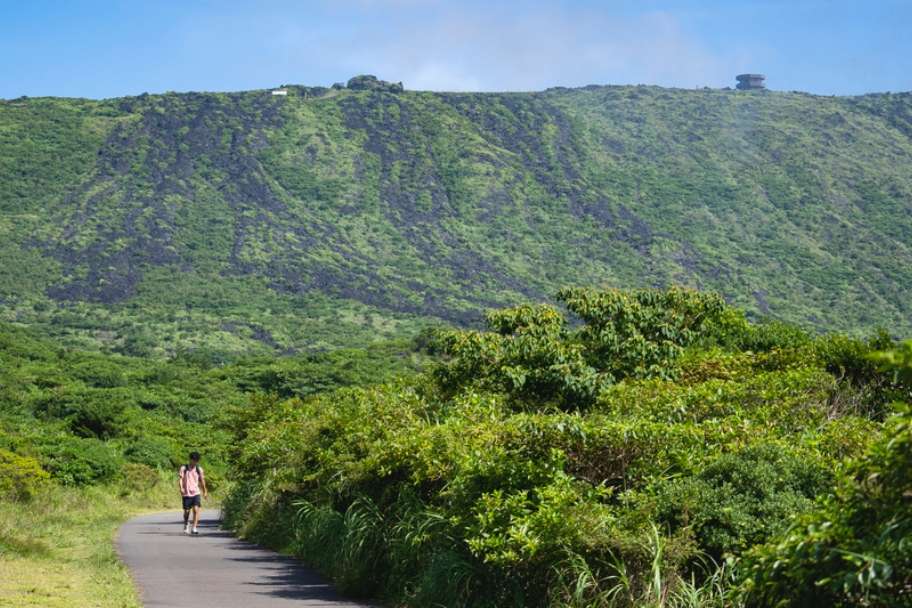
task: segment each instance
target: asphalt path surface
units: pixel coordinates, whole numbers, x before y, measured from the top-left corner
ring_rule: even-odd
[[[326,581],[296,560],[237,539],[219,527],[218,511],[204,510],[201,515],[199,536],[186,536],[183,532],[182,512],[178,511],[140,516],[125,523],[120,529],[116,540],[118,553],[129,568],[141,594],[145,608],[266,608],[304,607],[367,608],[367,604],[352,603],[341,598]]]

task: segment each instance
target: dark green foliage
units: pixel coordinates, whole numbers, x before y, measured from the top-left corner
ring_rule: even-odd
[[[30,465],[35,457],[58,482],[70,485],[113,482],[144,485],[147,469],[175,470],[191,448],[203,452],[210,490],[219,487],[229,450],[228,435],[224,427],[225,413],[246,406],[249,392],[273,392],[283,394],[310,394],[331,388],[384,380],[394,375],[419,368],[423,359],[406,342],[377,344],[365,352],[356,349],[276,360],[244,360],[228,366],[213,367],[180,357],[170,361],[150,360],[61,348],[27,330],[0,324],[0,452],[22,463],[22,478],[0,473],[0,489],[20,495],[32,494],[31,480],[48,474]]]
[[[132,440],[124,449],[124,455],[127,461],[155,468],[164,469],[176,468],[182,462],[177,456],[178,450],[172,441],[159,437],[154,436],[150,437],[138,437]]]
[[[699,546],[720,564],[725,554],[739,553],[749,547],[767,540],[773,535],[786,529],[792,515],[809,510],[817,496],[832,488],[833,476],[825,465],[808,458],[808,454],[795,454],[785,445],[759,444],[721,457],[692,477],[666,482],[660,485],[657,498],[659,518],[674,528],[686,528],[692,530]]]
[[[83,437],[110,438],[119,433],[124,423],[124,413],[129,395],[124,392],[109,390],[59,388],[47,393],[33,402],[36,413],[45,418],[61,419],[67,422],[72,432]]]
[[[751,606],[814,607],[842,607],[857,606],[888,607],[908,605],[912,599],[912,450],[912,409],[904,403],[886,420],[882,435],[864,455],[849,464],[833,496],[820,501],[819,507],[802,518],[780,539],[749,552],[744,563],[745,595]],[[912,381],[912,343],[907,343],[876,358],[895,369],[896,375]]]
[[[95,438],[65,437],[41,447],[41,458],[43,466],[61,483],[68,485],[82,485],[99,482],[114,481],[119,474],[123,461],[115,449],[111,446]]]
[[[883,367],[872,354],[881,351],[889,351],[895,344],[885,331],[881,330],[867,341],[838,335],[827,336],[817,340],[814,346],[816,354],[829,372],[838,378],[840,382],[845,388],[843,392],[851,403],[835,403],[838,407],[866,408],[865,413],[870,416],[881,418],[888,413],[890,402],[901,400],[912,402],[912,378],[904,378],[897,372],[884,372]],[[890,369],[899,369],[898,365]]]
[[[363,349],[335,349],[327,352],[290,356],[279,359],[270,358],[243,360],[223,369],[220,375],[243,391],[258,391],[275,394],[285,398],[294,396],[303,397],[347,386],[357,386],[377,383],[394,375],[412,373],[420,369],[421,359],[413,350],[416,346],[404,341],[375,344]]]
[[[117,365],[110,361],[99,359],[92,359],[76,364],[70,372],[74,377],[86,383],[87,385],[98,388],[109,388],[122,387],[127,383],[122,366]]]

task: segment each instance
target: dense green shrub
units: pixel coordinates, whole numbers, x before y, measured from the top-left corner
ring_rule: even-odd
[[[127,461],[160,469],[169,469],[175,464],[176,448],[170,440],[156,436],[141,436],[133,439],[127,444],[124,450],[124,455]]]
[[[574,308],[588,316],[582,325],[569,324],[555,307],[527,305],[489,313],[489,331],[448,332],[443,339],[447,360],[431,374],[391,384],[337,391],[306,399],[259,398],[233,416],[235,487],[225,506],[229,522],[242,534],[305,556],[351,592],[386,597],[392,604],[462,606],[683,606],[704,595],[722,607],[732,581],[732,560],[783,531],[795,517],[815,508],[815,498],[832,492],[840,459],[862,452],[881,424],[869,409],[832,407],[845,377],[816,354],[815,339],[793,328],[767,325],[748,344],[743,337],[746,321],[716,300],[673,289],[668,293],[573,292]],[[615,340],[633,350],[618,357]],[[873,348],[862,341],[864,357]],[[714,572],[712,562],[728,564]]]
[[[585,350],[586,360],[594,367],[615,381],[624,378],[674,378],[677,374],[676,362],[683,352],[683,348],[698,340],[713,327],[726,308],[721,295],[684,289],[600,290],[581,288],[568,288],[558,291],[558,299],[566,304],[567,308],[585,322],[577,335]]]
[[[4,449],[0,449],[0,499],[23,501],[30,500],[47,482],[50,476],[40,465],[36,459],[30,457],[18,455]]]
[[[827,371],[836,377],[842,388],[841,401],[833,404],[842,409],[849,409],[875,418],[884,416],[889,411],[888,404],[896,400],[912,400],[912,383],[899,377],[891,370],[886,370],[872,357],[872,353],[891,350],[896,344],[886,332],[882,331],[865,340],[838,335],[829,335],[819,338],[814,345],[814,353]]]
[[[734,346],[742,350],[761,352],[767,352],[775,350],[781,350],[796,349],[808,346],[812,340],[811,336],[803,329],[795,325],[775,320],[768,320],[754,325],[745,325],[734,336]]]
[[[847,467],[833,495],[820,501],[818,508],[801,519],[783,536],[748,553],[742,566],[745,582],[743,588],[744,595],[751,606],[812,607],[842,607],[857,606],[888,607],[909,605],[912,601],[912,444],[912,407],[903,404],[886,421],[882,436],[864,454]],[[879,361],[893,367],[898,380],[912,380],[912,341],[878,357]]]
[[[171,475],[192,448],[203,452],[208,488],[213,491],[225,484],[224,466],[228,455],[228,436],[222,416],[229,410],[256,412],[257,408],[249,404],[248,392],[275,391],[285,394],[310,394],[334,387],[369,383],[417,368],[423,357],[413,358],[407,342],[378,343],[370,348],[300,355],[283,359],[243,358],[219,369],[189,364],[181,359],[156,361],[63,348],[29,330],[0,323],[0,448],[8,453],[36,455],[55,481],[73,486],[119,480],[127,485],[148,485],[161,469]],[[29,460],[22,465],[4,468],[3,488],[22,495],[31,494]],[[47,477],[39,468],[34,474]]]
[[[66,485],[81,485],[112,480],[117,476],[123,463],[122,458],[114,448],[104,442],[94,438],[62,437],[56,441],[42,446],[42,463],[55,479]]]
[[[117,365],[110,361],[102,359],[88,359],[90,360],[80,362],[73,366],[71,371],[74,377],[79,379],[91,386],[98,388],[112,388],[124,386],[128,383],[121,366]]]
[[[93,437],[103,439],[111,438],[121,430],[124,420],[124,413],[127,405],[132,398],[132,394],[122,389],[111,390],[93,389],[65,388],[46,392],[35,400],[34,407],[37,413],[47,419],[61,419],[67,421],[73,433],[83,437]]]
[[[332,351],[290,356],[282,358],[255,359],[238,362],[221,370],[221,376],[245,391],[259,391],[275,394],[281,397],[303,397],[347,386],[360,386],[380,382],[395,375],[413,373],[420,368],[420,362],[405,355],[418,346],[403,342],[380,343],[364,349],[337,349]]]
[[[832,485],[832,474],[823,464],[810,459],[804,454],[795,454],[787,445],[761,444],[747,447],[734,453],[723,455],[692,477],[676,479],[661,484],[657,493],[658,519],[674,528],[686,528],[692,531],[701,549],[718,562],[727,554],[736,554],[751,546],[766,541],[770,536],[782,531],[789,525],[790,518],[809,510],[818,494],[827,492]]]
[[[490,332],[449,332],[442,335],[443,352],[450,357],[447,364],[437,369],[437,377],[443,388],[454,391],[469,385],[504,391],[519,401],[536,404],[554,403],[569,409],[588,406],[603,389],[625,378],[675,378],[679,373],[678,361],[687,346],[701,337],[726,310],[721,296],[676,288],[666,290],[600,290],[569,288],[558,292],[558,299],[584,323],[577,328],[569,328],[567,321],[555,307],[526,305],[489,312],[486,318]]]
[[[149,466],[143,464],[128,462],[123,465],[121,469],[121,475],[123,484],[122,493],[127,494],[134,492],[144,492],[156,486],[161,480],[161,475],[159,471]]]

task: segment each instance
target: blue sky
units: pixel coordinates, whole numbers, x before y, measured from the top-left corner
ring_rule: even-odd
[[[835,94],[912,90],[912,0],[796,0],[560,1],[328,0],[322,1],[92,0],[0,0],[0,97],[55,95],[99,98],[150,92],[202,90],[228,91],[270,87],[283,83],[327,85],[359,73],[372,73],[389,80],[402,80],[407,88],[441,90],[538,90],[556,85],[615,84],[653,84],[685,87],[734,85],[734,74],[751,70],[767,74],[769,88]]]

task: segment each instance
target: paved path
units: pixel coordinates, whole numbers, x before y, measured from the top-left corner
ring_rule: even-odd
[[[325,581],[295,560],[238,540],[218,527],[218,511],[204,510],[201,517],[199,537],[189,537],[183,534],[182,515],[179,511],[140,516],[122,525],[116,540],[118,552],[130,569],[139,588],[145,608],[274,608],[303,607],[363,608],[368,605],[348,602],[339,598]]]

